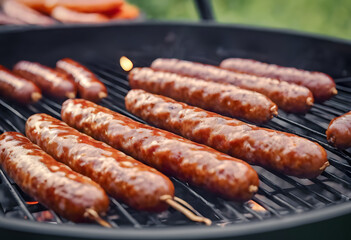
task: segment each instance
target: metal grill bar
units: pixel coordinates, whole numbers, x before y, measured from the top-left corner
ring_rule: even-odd
[[[293,133],[319,143],[328,151],[329,159],[331,166],[320,177],[310,180],[302,180],[280,174],[257,167],[261,182],[260,190],[251,201],[243,204],[229,202],[203,192],[203,190],[194,188],[176,179],[171,178],[184,200],[196,201],[196,206],[200,206],[199,212],[218,224],[248,222],[256,220],[261,221],[267,218],[275,217],[280,218],[287,214],[298,213],[350,200],[351,194],[351,154],[346,151],[340,151],[328,145],[325,139],[325,129],[331,118],[344,113],[347,109],[344,104],[349,95],[349,87],[337,87],[342,93],[326,103],[316,104],[306,116],[289,115],[282,113],[268,124],[263,126],[266,127]],[[97,63],[85,64],[95,72],[108,88],[110,96],[101,102],[102,105],[140,122],[146,123],[126,110],[124,104],[124,97],[129,89],[126,73],[118,69],[118,65],[112,64],[117,61],[102,60]],[[0,120],[0,131],[23,131],[26,119],[31,115],[38,112],[44,112],[60,119],[61,104],[45,97],[38,103],[25,108],[9,104],[0,99],[0,111],[5,117]],[[165,226],[164,216],[153,214],[138,213],[115,200],[111,197],[111,208],[106,219],[113,227],[118,228],[125,225],[130,225],[135,228],[156,227]],[[36,220],[31,211],[26,204],[19,191],[13,193],[18,202],[19,210],[31,219]],[[171,224],[192,224],[173,210],[166,213],[168,219],[177,218],[177,222],[172,220]],[[62,220],[53,212],[54,222],[61,224],[67,224],[67,220]],[[0,175],[4,179],[3,184],[7,182],[12,186],[10,181],[1,170]],[[335,79],[339,83],[348,83],[351,78]],[[263,212],[251,207],[256,205],[262,206]],[[317,117],[320,121],[315,121],[309,117]],[[147,66],[148,62],[144,60],[142,64]],[[332,187],[329,183],[334,184],[337,188]],[[118,211],[118,218],[114,217]]]

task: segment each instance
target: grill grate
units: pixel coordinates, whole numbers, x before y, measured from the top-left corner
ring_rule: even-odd
[[[279,116],[263,126],[269,128],[290,132],[317,142],[327,150],[331,166],[320,176],[311,180],[292,177],[283,175],[254,166],[260,177],[260,187],[258,192],[252,200],[242,204],[226,201],[195,187],[191,187],[177,179],[171,178],[175,186],[177,196],[182,198],[192,205],[203,215],[209,218],[217,225],[224,226],[229,224],[246,223],[274,218],[281,218],[294,214],[298,214],[350,201],[351,195],[351,151],[339,151],[327,144],[326,140],[325,131],[331,119],[348,111],[347,104],[351,98],[351,88],[346,85],[351,82],[351,77],[336,79],[337,87],[339,94],[331,100],[321,104],[317,104],[305,115],[296,115],[279,112]],[[7,177],[5,173],[0,170],[0,215],[24,219],[31,221],[42,221],[54,224],[73,224],[37,203],[21,191],[12,180]],[[197,224],[188,220],[180,213],[171,209],[159,214],[154,214],[136,211],[112,198],[110,208],[106,220],[115,228],[130,226],[136,228],[161,228],[167,226]],[[117,62],[107,59],[84,63],[96,73],[109,89],[109,96],[100,104],[140,122],[146,123],[125,110],[124,103],[124,97],[129,89],[126,73],[117,66]],[[0,100],[0,132],[9,131],[15,131],[24,132],[24,124],[27,118],[34,113],[43,112],[59,118],[61,104],[45,97],[38,103],[25,108],[10,104]],[[139,60],[132,59],[134,63],[139,66],[149,65],[153,58],[149,56],[148,58],[143,57]],[[200,58],[188,59],[212,64],[215,62]]]

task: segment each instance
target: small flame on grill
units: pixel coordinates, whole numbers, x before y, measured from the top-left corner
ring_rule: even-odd
[[[255,202],[251,200],[248,202],[250,208],[255,211],[258,212],[262,212],[262,213],[267,211],[264,207]]]
[[[39,204],[38,203],[38,201],[27,201],[26,204],[31,205]]]
[[[124,56],[123,55],[120,59],[120,66],[121,66],[123,70],[128,72],[128,71],[132,70],[133,66],[133,65],[132,61],[128,58]]]

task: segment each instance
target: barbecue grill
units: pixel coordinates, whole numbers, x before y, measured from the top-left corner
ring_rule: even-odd
[[[121,56],[126,56],[137,66],[147,66],[157,57],[171,57],[218,65],[221,60],[230,57],[250,58],[282,65],[324,72],[331,75],[336,81],[339,94],[331,99],[321,104],[315,104],[306,115],[286,114],[280,110],[279,115],[263,127],[290,132],[317,142],[327,150],[331,166],[319,177],[308,180],[287,176],[255,166],[260,178],[260,189],[252,200],[242,204],[224,200],[202,190],[172,178],[176,191],[176,196],[181,197],[195,207],[199,213],[213,220],[213,226],[208,227],[190,221],[177,211],[170,209],[160,214],[154,214],[136,211],[111,198],[110,209],[105,219],[112,225],[113,229],[107,229],[95,224],[75,224],[64,219],[39,204],[22,192],[10,178],[0,169],[0,235],[33,239],[125,239],[235,239],[275,239],[288,238],[295,239],[336,237],[345,239],[351,235],[348,224],[351,219],[351,150],[340,151],[327,144],[325,131],[331,119],[351,110],[351,42],[335,39],[286,31],[210,23],[198,23],[147,22],[137,23],[108,24],[97,26],[60,26],[45,28],[7,28],[0,31],[0,64],[11,67],[20,60],[38,61],[43,64],[53,67],[58,59],[69,57],[81,62],[91,69],[108,87],[109,97],[101,102],[102,105],[138,121],[143,121],[127,112],[124,105],[124,97],[129,89],[127,74],[121,67],[119,61]],[[26,108],[0,99],[0,132],[9,131],[24,132],[24,123],[31,114],[42,112],[60,118],[61,102],[44,97],[41,101]]]

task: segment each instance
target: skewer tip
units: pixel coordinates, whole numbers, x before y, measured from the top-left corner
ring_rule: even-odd
[[[189,210],[190,209],[195,209],[183,200],[179,201],[179,198],[175,197],[174,199],[172,196],[168,195],[164,195],[160,197],[161,200],[166,202],[169,205],[178,211],[182,213],[188,218],[193,221],[197,222],[201,222],[209,226],[213,223],[212,222],[211,220],[200,215],[200,216]],[[187,206],[189,205],[190,207],[189,209],[181,205],[180,203],[182,203],[185,202],[186,204],[183,205]]]
[[[314,101],[312,97],[308,97],[306,100],[306,104],[309,106],[312,106],[314,103]]]
[[[331,89],[333,90],[331,92],[334,94],[332,95],[336,95],[338,92],[336,88],[335,87]]]
[[[271,107],[270,111],[273,116],[274,117],[278,116],[278,109],[276,105],[275,105]]]
[[[87,209],[84,215],[85,217],[89,218],[94,221],[95,221],[102,226],[108,228],[112,228],[112,227],[108,222],[101,218],[97,212],[96,211],[96,210],[90,208],[88,209]]]
[[[73,92],[70,92],[66,94],[66,98],[67,97],[71,99],[75,98],[76,96],[77,95]]]
[[[258,187],[255,185],[250,185],[249,188],[249,192],[253,193],[258,191]]]
[[[99,92],[98,95],[99,98],[102,99],[107,97],[107,94],[104,92]]]
[[[323,170],[322,171],[328,167],[330,165],[328,161],[326,162],[322,165],[322,168],[321,166],[319,170]]]
[[[42,94],[38,92],[35,92],[31,94],[31,98],[33,102],[37,102],[38,101],[42,98]]]

